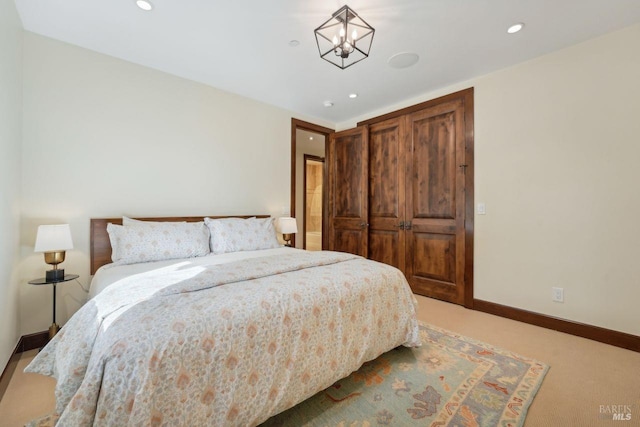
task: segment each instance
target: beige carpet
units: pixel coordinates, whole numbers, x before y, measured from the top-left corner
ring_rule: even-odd
[[[432,324],[505,349],[545,362],[551,366],[526,418],[525,427],[550,426],[574,426],[578,427],[605,426],[640,427],[640,353],[622,349],[581,338],[466,309],[462,307],[418,296],[419,303],[418,318]],[[21,427],[28,421],[51,412],[54,406],[53,390],[55,381],[33,374],[24,374],[22,370],[34,355],[35,350],[23,354],[6,392],[0,403],[0,425],[4,427]],[[631,420],[613,421],[611,413],[600,413],[601,409],[612,411],[612,405],[621,405],[618,409],[631,411]]]

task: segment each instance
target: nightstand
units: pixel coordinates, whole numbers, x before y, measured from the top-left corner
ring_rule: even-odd
[[[28,283],[32,285],[53,285],[53,322],[49,329],[49,341],[53,338],[60,329],[56,322],[56,285],[59,283],[65,282],[77,279],[80,275],[69,274],[64,276],[62,279],[53,281],[47,281],[46,278],[41,278],[29,281]]]

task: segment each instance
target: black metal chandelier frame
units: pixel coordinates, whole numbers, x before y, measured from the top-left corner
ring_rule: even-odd
[[[331,18],[314,30],[318,48],[321,58],[342,69],[347,68],[356,63],[361,61],[369,56],[375,30],[354,11],[346,5],[341,8],[332,14]]]

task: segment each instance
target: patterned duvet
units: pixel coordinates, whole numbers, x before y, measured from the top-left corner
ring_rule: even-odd
[[[56,395],[59,426],[248,426],[255,425],[309,397],[359,368],[362,364],[399,345],[419,346],[418,329],[411,291],[402,273],[395,268],[351,255],[332,252],[293,252],[285,255],[265,257],[213,266],[195,266],[185,262],[182,267],[136,275],[113,284],[83,306],[25,370],[57,378]]]

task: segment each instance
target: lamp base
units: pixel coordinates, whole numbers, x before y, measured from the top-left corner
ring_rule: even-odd
[[[53,269],[55,270],[50,270],[46,271],[46,273],[45,278],[47,282],[59,281],[64,279],[65,274],[64,269]]]
[[[49,328],[49,340],[51,340],[57,333],[60,329],[59,325],[58,325],[55,323],[53,323]]]

